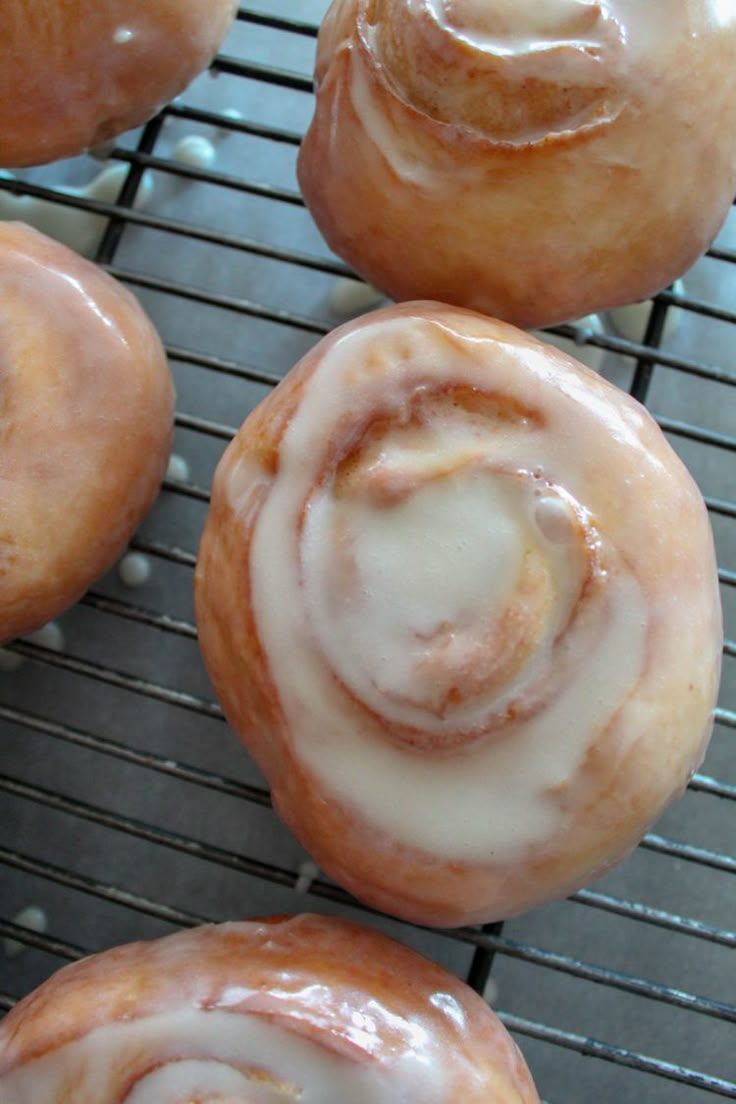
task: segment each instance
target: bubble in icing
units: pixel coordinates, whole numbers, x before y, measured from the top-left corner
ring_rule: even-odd
[[[535,522],[545,538],[554,544],[562,544],[572,540],[575,531],[573,515],[569,506],[559,497],[543,497],[537,502],[534,513]]]

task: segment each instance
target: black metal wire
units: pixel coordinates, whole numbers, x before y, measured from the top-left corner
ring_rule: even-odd
[[[226,130],[267,139],[274,142],[279,142],[298,147],[302,140],[302,135],[298,132],[283,129],[229,115],[226,116],[216,112],[178,103],[168,105],[161,110],[165,117],[181,118]],[[114,153],[119,155],[120,151],[116,150]]]
[[[95,254],[95,261],[102,265],[111,262],[116,252],[125,228],[125,221],[115,216],[107,225]],[[118,200],[118,206],[123,209],[132,208],[140,186],[144,170],[140,164],[132,164],[124,182]],[[163,117],[158,115],[146,124],[138,144],[139,153],[148,153],[154,148],[163,124]]]
[[[318,31],[318,26],[314,24],[289,18],[271,15],[244,7],[240,7],[237,14],[239,20],[275,29],[316,38]]]
[[[622,1066],[701,1089],[711,1093],[732,1099],[736,1098],[736,1083],[658,1059],[654,1059],[629,1050],[532,1021],[497,1009],[498,1014],[508,1029],[522,1035],[574,1051],[582,1055],[594,1057]],[[639,1099],[645,1099],[642,1093]]]
[[[284,886],[293,886],[296,878],[293,871],[158,827],[49,790],[0,774],[0,790],[28,799],[108,828],[112,828],[163,846]],[[571,957],[503,937],[493,932],[461,928],[449,933],[444,930],[436,931],[438,935],[467,942],[488,952],[498,953],[653,1000],[731,1022],[736,1022],[736,1007],[578,960]],[[316,879],[309,888],[311,894],[372,912],[341,889]]]
[[[30,659],[34,659],[68,672],[88,678],[212,718],[223,720],[223,715],[219,704],[211,700],[160,685],[149,680],[128,674],[109,666],[75,657],[66,653],[56,652],[19,639],[8,646],[9,650]]]
[[[652,305],[647,323],[643,344],[650,347],[657,348],[661,343],[664,332],[668,309],[667,304],[659,297]],[[639,357],[630,389],[631,395],[642,403],[646,401],[656,365],[653,361]]]
[[[303,74],[237,58],[221,54],[213,62],[211,67],[213,71],[256,80],[264,83],[308,93],[313,91],[313,79]]]
[[[326,324],[290,311],[271,308],[249,300],[207,292],[196,287],[138,273],[109,264],[106,269],[111,275],[131,285],[176,296],[187,300],[212,306],[302,330],[321,336],[327,335],[331,328]]]
[[[72,961],[78,961],[90,952],[86,949],[62,940],[37,932],[18,924],[0,918],[0,938],[15,940],[23,945],[36,948],[46,953]]]

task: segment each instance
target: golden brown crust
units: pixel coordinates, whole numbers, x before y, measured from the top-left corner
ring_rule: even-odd
[[[7,640],[36,628],[69,606],[114,562],[157,495],[170,450],[173,415],[173,389],[163,349],[150,322],[133,296],[98,267],[22,224],[0,224],[0,375],[3,415],[0,433],[0,611],[0,639]]]
[[[43,163],[76,155],[146,121],[210,63],[235,14],[236,0],[99,0],[91,5],[78,0],[4,0],[0,49],[0,165],[11,167]]]
[[[403,0],[335,0],[321,32],[317,68],[319,88],[315,115],[300,151],[298,170],[303,195],[328,244],[370,282],[394,299],[432,298],[473,308],[525,327],[553,323],[652,295],[689,267],[715,237],[736,191],[736,105],[729,91],[736,46],[736,19],[718,27],[704,0],[675,0],[667,5],[665,34],[637,22],[655,19],[655,4],[634,15],[630,36],[615,32],[601,5],[585,6],[600,22],[595,49],[564,46],[514,55],[489,53],[437,26],[426,5]],[[560,37],[585,37],[585,29],[572,24]]]

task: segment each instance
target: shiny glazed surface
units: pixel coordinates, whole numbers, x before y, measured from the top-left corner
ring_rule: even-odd
[[[307,915],[265,922],[231,923],[207,927],[151,942],[126,945],[61,970],[14,1009],[0,1025],[0,1093],[4,1104],[59,1104],[70,1099],[107,1104],[190,1104],[195,1101],[229,1104],[281,1104],[298,1099],[306,1104],[489,1104],[538,1104],[538,1098],[520,1052],[495,1015],[463,982],[408,949],[367,928],[338,919]]]
[[[419,302],[376,312],[339,329],[318,344],[246,421],[218,467],[196,575],[197,618],[203,655],[228,718],[268,777],[277,810],[321,866],[341,884],[375,907],[419,922],[447,925],[502,918],[577,888],[623,857],[686,782],[705,752],[720,669],[721,621],[713,543],[704,502],[689,475],[643,407],[562,353],[504,324],[438,304]]]
[[[715,237],[736,191],[736,102],[730,91],[736,57],[736,0],[551,0],[517,3],[506,0],[334,0],[320,32],[316,76],[319,87],[315,115],[299,154],[299,179],[307,204],[330,246],[373,284],[395,299],[433,298],[476,309],[531,329],[652,295],[687,269]]]
[[[76,600],[115,560],[156,497],[169,455],[173,420],[173,387],[164,352],[154,328],[133,296],[103,271],[66,248],[20,223],[0,223],[0,574],[0,640],[7,640],[41,626]]]
[[[0,167],[11,167],[43,163],[76,155],[146,121],[210,63],[235,14],[237,0],[97,0],[92,4],[77,0],[3,0],[0,42]]]

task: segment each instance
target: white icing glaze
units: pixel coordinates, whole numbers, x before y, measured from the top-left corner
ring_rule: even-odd
[[[601,3],[595,0],[487,0],[409,0],[408,6],[415,12],[424,5],[441,27],[479,49],[499,54],[525,54],[557,49],[561,46],[590,51],[601,50],[607,40],[610,22],[620,19],[622,5],[614,0]]]
[[[57,622],[51,621],[37,630],[21,638],[28,642],[53,651],[62,652],[65,647],[65,638],[61,627]]]
[[[124,585],[133,588],[141,587],[147,583],[151,575],[151,561],[146,555],[136,552],[127,552],[118,563],[118,574],[121,581]]]
[[[560,76],[570,77],[590,70],[577,69],[576,52],[599,56],[615,41],[623,44],[633,61],[664,38],[692,33],[696,23],[726,27],[736,23],[736,5],[733,0],[707,0],[703,3],[675,5],[666,0],[549,0],[404,0],[405,19],[417,18],[424,11],[446,33],[467,43],[477,50],[500,56],[520,57],[555,51]]]
[[[616,332],[626,339],[637,343],[643,341],[651,313],[653,304],[653,300],[646,300],[612,309],[606,312],[607,317]],[[670,306],[667,311],[662,336],[663,341],[672,337],[678,332],[682,323],[683,313],[680,307]],[[680,295],[684,294],[684,286],[682,280],[676,280],[673,285],[674,294]]]
[[[45,933],[48,927],[48,916],[40,906],[34,905],[29,905],[18,911],[12,918],[13,923],[36,933]],[[27,949],[27,945],[11,938],[5,938],[2,943],[6,956],[13,958],[20,954]]]
[[[188,135],[179,140],[173,148],[171,156],[173,160],[183,164],[204,169],[212,167],[216,159],[216,148],[210,140],[200,135]]]
[[[334,282],[329,293],[329,307],[342,317],[350,317],[376,307],[383,301],[384,297],[382,293],[370,285],[357,279],[346,277],[337,277]]]
[[[295,893],[304,894],[308,893],[314,880],[319,876],[320,870],[319,866],[312,859],[305,859],[299,866],[297,879],[294,886]]]
[[[94,254],[109,222],[107,217],[31,196],[18,196],[0,190],[0,219],[22,221],[88,257]],[[61,186],[55,190],[67,195],[96,200],[115,204],[130,167],[122,163],[107,167],[86,186],[78,188]],[[152,173],[143,173],[136,198],[135,209],[143,209],[151,202],[154,186]],[[12,173],[1,172],[6,179],[12,179]]]
[[[531,77],[561,88],[558,120],[541,127],[519,115],[518,125],[499,136],[506,142],[522,145],[615,119],[636,88],[644,88],[651,78],[652,60],[663,53],[662,42],[676,44],[703,23],[725,24],[736,20],[734,0],[692,14],[686,4],[664,10],[661,3],[634,0],[470,0],[386,0],[373,15],[362,0],[364,10],[350,68],[351,100],[369,136],[400,177],[423,188],[438,186],[448,173],[466,180],[479,172],[470,159],[433,160],[432,147],[422,140],[416,145],[405,119],[393,120],[379,91],[365,75],[366,58],[379,85],[388,84],[401,99],[414,104],[414,95],[392,61],[393,49],[384,42],[386,35],[401,43],[404,56],[414,59],[416,69],[409,79],[449,106],[457,97],[458,111],[437,116],[475,131],[480,138],[498,138],[493,129],[464,119],[463,107],[471,66],[473,81],[480,89],[488,75],[493,75],[488,95],[492,104],[498,78],[524,102],[526,83]],[[575,108],[566,106],[566,89],[589,88],[599,102],[595,111],[587,101]],[[434,106],[418,103],[419,110],[433,117]],[[443,63],[442,73],[434,72],[438,57]]]
[[[427,1104],[441,1101],[444,1081],[442,1062],[429,1035],[419,1023],[399,1022],[406,1045],[397,1049],[391,1061],[371,1061],[370,1039],[389,1012],[370,1001],[354,1015],[355,1031],[367,1051],[356,1058],[348,1057],[252,1013],[185,1008],[100,1027],[83,1037],[27,1063],[2,1078],[3,1104],[57,1104],[63,1086],[73,1070],[73,1100],[115,1104],[188,1104],[192,1100],[227,1100],[229,1104],[306,1104],[409,1104],[420,1099]],[[247,991],[238,990],[238,1002],[248,998]],[[134,1082],[124,1092],[129,1076]]]
[[[508,859],[561,827],[562,810],[550,794],[573,778],[588,748],[611,719],[641,673],[647,620],[640,586],[612,546],[592,528],[586,503],[574,501],[577,463],[562,429],[536,427],[531,420],[482,420],[443,402],[417,427],[409,418],[409,399],[447,379],[435,336],[439,322],[380,321],[384,359],[369,356],[376,326],[347,334],[328,350],[301,395],[300,405],[282,440],[278,470],[256,523],[250,554],[256,622],[297,752],[328,790],[400,842],[456,860]],[[324,475],[331,426],[356,425],[390,408],[395,424],[367,452],[353,480],[336,489],[333,470]],[[515,602],[532,627],[532,647],[497,685],[483,665],[504,664],[507,656],[490,657],[502,617]],[[488,362],[458,355],[453,361],[452,380],[470,388],[488,386]],[[583,531],[597,550],[598,573],[586,599],[585,614],[567,626],[584,582]],[[514,355],[493,351],[499,393],[516,394]],[[442,754],[417,754],[401,743],[404,725],[437,738]],[[518,713],[541,693],[543,708],[497,729],[499,716]],[[590,440],[577,440],[575,456],[594,446],[599,424],[591,418]],[[453,697],[456,680],[467,680],[470,665],[470,691]],[[451,754],[454,739],[466,740],[461,753]],[[239,480],[228,489],[236,506]],[[381,727],[387,723],[396,730],[389,740]],[[540,354],[540,382],[547,372]],[[433,651],[438,635],[440,663]]]
[[[187,481],[190,476],[190,468],[186,458],[176,453],[172,453],[169,460],[166,473],[166,478],[179,481]]]
[[[416,148],[412,134],[396,128],[386,113],[380,97],[380,90],[372,86],[367,74],[364,59],[358,53],[350,70],[350,92],[354,107],[370,139],[400,177],[421,187],[430,188],[441,186],[450,171],[455,179],[475,178],[479,176],[479,168],[454,162],[451,166],[443,160],[435,164],[428,164],[423,150]]]

